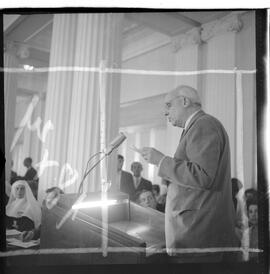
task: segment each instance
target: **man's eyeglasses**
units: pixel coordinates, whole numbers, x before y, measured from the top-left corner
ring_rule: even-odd
[[[182,95],[179,95],[175,97],[170,100],[171,101],[165,102],[165,109],[169,109],[172,105],[172,102],[176,99],[181,98],[179,97],[185,98],[186,98],[186,97]]]

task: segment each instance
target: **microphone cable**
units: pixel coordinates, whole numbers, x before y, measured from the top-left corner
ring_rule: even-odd
[[[85,179],[87,176],[96,165],[104,158],[100,158],[102,159],[100,160],[95,164],[94,164],[93,168],[92,166],[89,171],[87,171],[89,167],[89,165],[92,159],[96,156],[103,153],[104,152],[98,152],[96,153],[90,157],[87,163],[86,168],[85,168],[83,177],[79,185],[78,194],[78,195],[81,194],[82,190],[83,183]]]

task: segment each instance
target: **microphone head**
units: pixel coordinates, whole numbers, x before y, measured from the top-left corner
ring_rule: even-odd
[[[125,134],[122,132],[120,132],[116,138],[112,141],[106,150],[105,154],[108,155],[115,149],[121,145],[125,140],[127,138]]]

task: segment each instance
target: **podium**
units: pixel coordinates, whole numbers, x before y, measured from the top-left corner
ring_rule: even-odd
[[[104,236],[104,229],[102,221],[102,208],[99,206],[78,209],[75,218],[69,217],[59,229],[57,226],[75,202],[77,197],[73,194],[62,194],[58,202],[53,208],[49,209],[43,204],[40,249],[63,250],[62,254],[43,256],[43,260],[42,264],[58,264],[62,265],[71,264],[111,264],[144,263],[149,254],[154,254],[157,249],[165,247],[164,219],[164,214],[156,210],[149,208],[145,208],[133,202],[129,201],[127,194],[121,193],[109,193],[107,199],[115,202],[111,205],[107,206],[108,220],[107,224],[108,230],[107,238],[108,246],[108,254],[104,257],[102,253],[102,240]],[[101,193],[89,193],[83,202],[91,202],[100,201],[101,197]]]

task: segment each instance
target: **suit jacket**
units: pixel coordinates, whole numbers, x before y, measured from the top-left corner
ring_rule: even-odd
[[[123,170],[121,171],[120,186],[120,191],[124,192],[125,193],[129,194],[130,197],[132,193],[133,180],[133,178],[132,174]]]
[[[229,247],[236,246],[237,242],[234,230],[235,218],[235,214],[232,199],[230,163],[230,152],[228,136],[222,125],[216,118],[199,111],[191,120],[183,136],[182,136],[173,158],[166,156],[160,164],[159,172],[159,176],[171,182],[168,187],[165,213],[165,222],[166,248],[195,248],[218,247]]]
[[[152,183],[142,177],[140,183],[136,189],[135,188],[132,174],[128,172],[124,171],[122,171],[120,185],[120,189],[121,191],[126,193],[130,195],[129,196],[131,200],[135,200],[136,196],[136,193],[142,190],[143,189],[152,190]]]
[[[24,177],[21,177],[22,179],[27,181],[32,191],[35,198],[37,198],[38,192],[38,182],[39,180],[37,176],[37,171],[32,167],[28,169],[25,174]]]
[[[37,178],[37,171],[32,167],[30,168],[26,171],[26,172],[24,176],[24,180],[29,181],[38,179]]]

